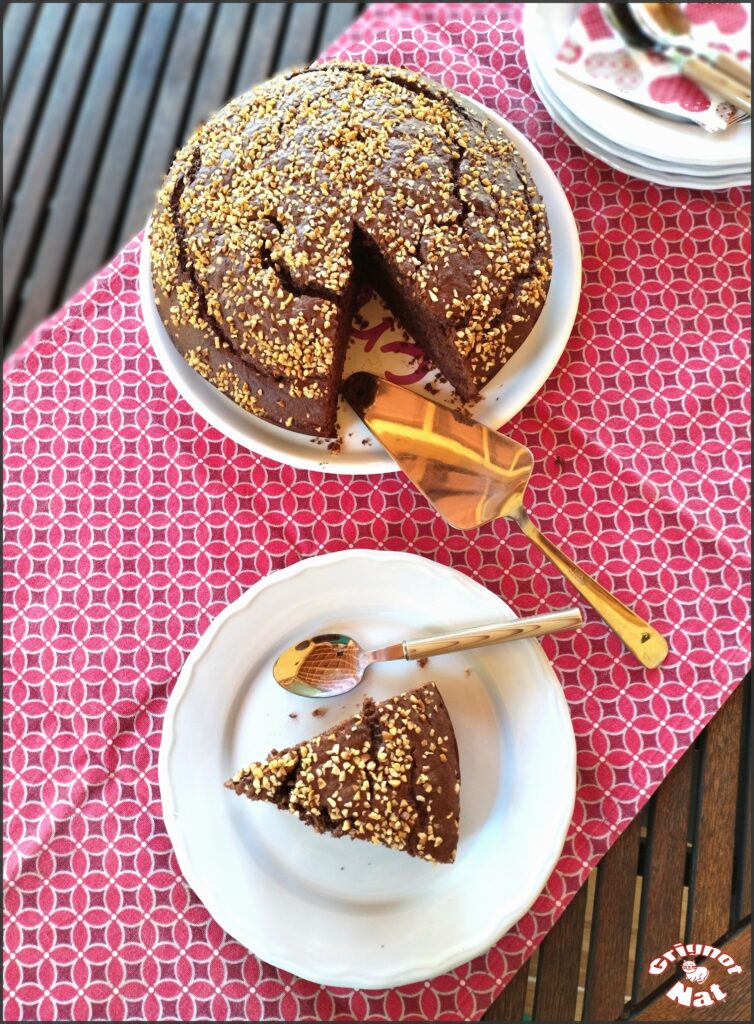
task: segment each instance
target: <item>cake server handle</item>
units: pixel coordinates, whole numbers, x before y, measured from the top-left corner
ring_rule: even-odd
[[[654,668],[660,665],[668,654],[668,643],[657,630],[582,570],[536,527],[521,504],[508,513],[518,524],[524,533],[550,560],[581,595],[621,639],[625,645],[645,667]]]
[[[541,614],[509,622],[478,626],[451,633],[425,638],[407,640],[403,642],[403,657],[408,660],[457,652],[520,639],[537,637],[557,632],[573,629],[581,625],[583,621],[581,610],[577,606],[560,611]]]

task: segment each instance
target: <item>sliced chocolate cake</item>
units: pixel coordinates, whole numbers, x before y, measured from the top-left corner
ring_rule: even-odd
[[[460,778],[457,747],[451,721],[437,686],[432,683],[378,704],[366,696],[360,713],[304,743],[281,751],[272,751],[267,760],[248,765],[224,784],[252,800],[269,802],[295,814],[318,832],[361,839],[439,863],[454,862],[458,840]]]
[[[517,149],[503,133],[466,110],[449,91],[405,69],[334,61],[306,68],[272,80],[231,102],[197,130],[177,156],[159,194],[150,229],[153,284],[160,314],[173,342],[192,367],[249,412],[298,432],[331,437],[335,431],[337,400],[359,276],[374,286],[464,400],[473,399],[527,336],[544,303],[551,273],[550,244],[544,207]]]

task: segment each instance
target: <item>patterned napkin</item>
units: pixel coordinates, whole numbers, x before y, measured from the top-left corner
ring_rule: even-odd
[[[556,57],[558,69],[571,78],[629,101],[694,121],[712,134],[748,116],[712,91],[685,78],[671,59],[653,51],[648,52],[630,48],[608,22],[597,3],[583,4],[579,15]],[[732,3],[692,3],[682,5],[692,25],[693,36],[701,48],[724,50],[743,61],[750,58],[750,4]]]
[[[577,741],[578,787],[574,816],[561,858],[531,910],[487,953],[441,977],[383,992],[335,989],[302,980],[266,964],[220,929],[183,878],[162,821],[157,765],[166,702],[187,656],[214,617],[261,577],[304,557],[353,547],[411,551],[463,571],[503,597],[521,616],[572,604],[575,596],[557,572],[504,520],[465,534],[451,529],[399,473],[352,479],[293,469],[242,449],[196,415],[163,374],[144,329],[138,290],[138,237],[22,347],[6,368],[4,412],[5,591],[4,782],[4,1020],[453,1020],[478,1018],[541,942],[590,873],[743,677],[749,664],[749,202],[742,188],[716,194],[657,187],[624,176],[586,154],[554,127],[530,86],[516,4],[375,4],[330,52],[352,58],[410,65],[498,111],[529,137],[556,172],[572,205],[583,249],[584,279],[577,323],[559,365],[539,394],[505,429],[535,453],[530,495],[541,527],[668,636],[672,654],[659,670],[643,671],[591,612],[583,631],[543,639],[569,703]]]

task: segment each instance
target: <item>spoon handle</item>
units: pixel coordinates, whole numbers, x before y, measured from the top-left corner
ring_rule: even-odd
[[[739,109],[749,114],[752,113],[750,85],[749,87],[723,73],[719,69],[719,61],[714,67],[697,57],[690,57],[679,62],[680,71],[687,78],[699,84],[710,88]]]
[[[747,66],[733,57],[729,54],[722,51],[712,51],[713,55],[713,63],[723,72],[741,83],[751,89],[752,80],[751,69]]]
[[[658,632],[635,612],[621,603],[617,598],[584,572],[574,563],[554,544],[540,532],[523,507],[519,506],[511,515],[528,538],[542,551],[621,639],[627,647],[645,667],[654,668],[663,662],[668,652],[668,643]]]
[[[408,660],[451,653],[514,640],[539,636],[575,628],[583,623],[583,619],[580,609],[575,607],[556,612],[542,614],[501,624],[494,624],[479,626],[456,632],[422,639],[406,640],[403,644],[403,656]]]

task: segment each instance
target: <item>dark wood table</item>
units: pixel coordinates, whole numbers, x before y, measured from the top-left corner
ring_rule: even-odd
[[[629,1017],[641,1020],[751,1020],[751,974],[751,688],[749,675],[677,764],[643,810],[605,856],[534,955],[509,984],[484,1017],[487,1021],[564,1020],[606,1021]],[[659,979],[648,972],[649,963],[680,940],[725,947],[746,970],[731,980],[727,999],[713,1008],[692,1011],[666,999],[664,990],[679,977],[676,969]]]
[[[10,3],[3,8],[3,84],[5,99],[3,170],[4,257],[4,340],[6,353],[61,304],[146,223],[155,192],[176,148],[195,125],[234,94],[286,67],[311,60],[367,6],[361,3],[155,4],[126,3],[44,4]],[[725,705],[594,872],[545,941],[486,1014],[486,1020],[609,1020],[623,1018],[749,1020],[751,879],[750,686],[748,679]],[[732,945],[734,958],[748,966],[719,1007],[689,1012],[666,999],[647,970],[648,962],[680,940]]]

